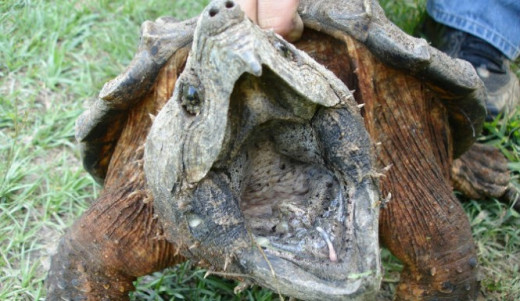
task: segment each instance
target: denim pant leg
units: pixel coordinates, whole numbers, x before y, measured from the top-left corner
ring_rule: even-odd
[[[504,53],[505,56],[512,60],[516,59],[520,54],[520,0],[429,0],[427,4],[427,12],[434,20],[440,23],[471,34],[480,38],[486,41]]]

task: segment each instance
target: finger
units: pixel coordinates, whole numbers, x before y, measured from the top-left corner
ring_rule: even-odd
[[[257,0],[236,0],[236,1],[244,12],[254,23],[258,23],[257,12]]]
[[[299,14],[296,12],[293,18],[292,23],[292,28],[286,35],[282,35],[287,40],[290,42],[298,41],[301,37],[303,32],[304,26],[303,22]]]
[[[299,0],[258,0],[258,4],[257,16],[260,27],[267,29],[272,29],[277,33],[293,41],[299,38],[303,29],[303,23],[297,12],[297,9],[299,4]]]

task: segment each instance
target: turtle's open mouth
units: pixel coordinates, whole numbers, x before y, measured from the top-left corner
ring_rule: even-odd
[[[167,180],[171,172],[198,170],[202,164],[185,159],[194,147],[205,147],[198,137],[172,132],[173,137],[168,133],[175,121],[172,116],[191,118],[204,117],[204,105],[197,116],[190,116],[179,91],[174,110],[169,102],[157,117],[147,144],[147,158],[157,158],[165,155],[170,156],[165,162],[179,162],[176,168],[169,166],[152,167],[147,170],[147,177],[154,191],[155,203],[162,218],[168,221],[164,227],[169,240],[178,243],[186,256],[209,263],[213,270],[240,273],[276,291],[308,300],[316,300],[326,296],[329,300],[339,299],[373,290],[380,276],[377,233],[377,191],[371,176],[370,144],[361,120],[351,107],[328,108],[320,106],[297,93],[290,84],[281,79],[265,65],[259,78],[245,72],[236,82],[229,103],[226,126],[218,153],[204,177],[195,183],[189,183],[182,177],[175,181]],[[185,77],[180,77],[177,90],[186,90]],[[188,129],[203,126],[195,122],[179,128]],[[211,124],[206,130],[216,135]],[[145,166],[153,166],[149,159]]]
[[[245,175],[245,188],[241,195],[240,204],[246,222],[249,228],[254,235],[257,243],[267,252],[292,261],[324,259],[335,263],[338,259],[336,250],[341,248],[344,229],[344,220],[346,216],[343,197],[338,181],[332,173],[316,162],[303,162],[296,158],[279,153],[288,145],[282,145],[277,149],[276,139],[270,135],[271,129],[259,134],[258,141],[247,149],[251,156],[251,161]]]
[[[278,292],[308,300],[355,298],[369,292],[375,291],[380,279],[377,231],[377,190],[373,180],[370,140],[351,94],[347,87],[330,72],[303,53],[273,34],[261,31],[245,18],[240,10],[228,1],[214,1],[208,9],[218,14],[204,14],[195,32],[193,47],[184,71],[177,81],[174,94],[155,119],[146,143],[145,170],[148,183],[154,194],[156,210],[160,217],[168,239],[178,245],[182,253],[189,258],[206,261],[213,270],[242,274]],[[225,26],[225,31],[214,30],[216,25]],[[225,22],[232,18],[232,27]]]
[[[312,124],[312,117],[309,121],[296,116],[287,109],[286,97],[291,97],[293,102],[297,95],[291,95],[290,87],[274,75],[272,71],[265,67],[260,78],[245,73],[237,83],[231,98],[230,123],[238,125],[240,129],[230,130],[237,134],[229,140],[231,153],[235,160],[228,172],[241,184],[236,188],[239,195],[239,203],[245,222],[255,241],[266,253],[291,261],[309,270],[318,263],[339,261],[338,252],[343,252],[345,245],[346,224],[345,219],[349,217],[348,200],[344,199],[341,183],[331,169],[326,167],[325,159],[320,148],[320,140]],[[307,106],[309,111],[316,110],[316,106],[300,99],[302,106]]]
[[[228,178],[229,186],[237,197],[229,203],[239,207],[241,222],[250,241],[236,255],[240,271],[251,275],[259,282],[276,290],[305,299],[318,299],[326,294],[331,300],[367,290],[359,275],[377,278],[379,273],[373,261],[369,271],[358,261],[360,255],[369,262],[374,260],[370,248],[377,247],[377,219],[373,206],[378,196],[370,176],[370,143],[359,136],[364,127],[354,115],[344,108],[333,109],[320,107],[297,94],[288,83],[278,77],[272,70],[264,66],[260,78],[246,73],[237,80],[231,98],[228,114],[228,129],[223,143],[222,152],[213,166],[214,175],[219,173]],[[300,104],[299,115],[295,113],[294,103]],[[190,227],[191,233],[197,233],[197,229]],[[357,235],[367,235],[360,239]]]

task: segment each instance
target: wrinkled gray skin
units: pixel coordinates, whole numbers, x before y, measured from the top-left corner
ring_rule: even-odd
[[[191,52],[184,71],[177,81],[174,94],[155,119],[145,146],[145,174],[155,199],[154,203],[169,240],[178,244],[184,256],[197,260],[206,260],[215,272],[244,274],[246,278],[282,294],[308,300],[331,300],[367,298],[378,290],[381,277],[378,240],[378,195],[372,175],[370,140],[349,89],[329,71],[273,33],[262,31],[248,19],[237,5],[230,1],[214,1],[202,14],[196,28]]]

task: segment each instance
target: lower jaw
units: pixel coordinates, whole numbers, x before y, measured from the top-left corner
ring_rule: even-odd
[[[355,300],[355,294],[363,295],[363,291],[367,292],[367,289],[363,289],[364,284],[364,279],[350,280],[336,280],[319,277],[308,268],[304,268],[300,265],[268,253],[262,253],[258,251],[249,251],[241,254],[240,263],[256,283],[271,289],[277,293],[294,297],[304,300],[344,300],[347,298]],[[344,269],[349,262],[345,262],[342,264],[336,264],[335,270]],[[320,265],[315,267],[315,269],[325,273],[327,269]]]
[[[171,219],[170,213],[180,223],[176,225],[165,225],[169,241],[178,241],[185,257],[206,261],[213,271],[238,275],[271,289],[277,293],[293,296],[305,300],[335,300],[354,299],[377,291],[381,278],[377,224],[377,209],[378,193],[373,179],[367,175],[354,184],[341,177],[341,173],[327,168],[321,155],[315,160],[283,154],[272,145],[266,149],[258,149],[263,157],[256,156],[250,148],[241,152],[233,162],[215,166],[205,178],[195,186],[176,195],[174,202],[158,208],[163,220]],[[282,217],[274,216],[287,223],[298,221],[287,237],[266,233],[266,229],[256,229],[251,220],[262,222],[261,214],[248,212],[248,206],[255,203],[245,191],[257,183],[254,178],[256,167],[261,168],[254,160],[266,160],[266,153],[271,153],[273,162],[281,165],[290,162],[300,165],[293,170],[308,171],[319,178],[311,178],[303,185],[288,180],[288,187],[302,193],[286,202],[281,202],[275,197],[270,201],[271,211],[281,213]],[[320,210],[311,208],[313,197]],[[298,228],[302,233],[299,237],[296,232]],[[296,214],[300,209],[304,210],[301,215]],[[230,221],[234,223],[221,224]]]
[[[341,238],[343,247],[335,247],[336,260],[330,260],[330,249],[325,256],[304,256],[300,253],[284,251],[275,247],[263,246],[258,243],[248,250],[241,252],[238,261],[241,271],[253,278],[256,283],[269,288],[278,293],[295,297],[304,300],[370,300],[379,288],[381,273],[379,269],[378,246],[377,237],[365,237],[365,239],[375,239],[375,247],[374,242],[362,241],[359,246],[354,243],[358,231],[346,229]],[[371,183],[365,183],[358,189],[363,190],[359,195],[370,196]],[[347,216],[347,219],[355,219],[355,216]]]
[[[369,271],[360,268],[358,262],[365,254],[355,247],[354,203],[364,198],[360,205],[374,204],[378,194],[370,179],[365,180],[356,187],[346,187],[345,181],[336,178],[335,174],[324,166],[315,162],[295,162],[295,159],[279,154],[271,147],[264,145],[257,150],[262,153],[262,160],[274,163],[269,168],[271,179],[269,184],[259,183],[258,175],[245,172],[243,178],[248,179],[240,200],[240,205],[248,232],[253,243],[251,248],[241,251],[237,261],[240,270],[254,279],[254,281],[279,293],[296,297],[305,300],[343,300],[347,298],[355,300],[357,296],[373,289],[371,286],[380,275],[377,259],[373,262],[373,269]],[[304,184],[293,182],[286,184],[291,188],[279,187],[281,181],[273,181],[272,177],[277,174],[274,170],[280,165],[286,167],[279,177],[283,178],[285,173],[297,175],[309,169],[315,178],[311,178]],[[296,197],[272,195],[270,199],[261,198],[265,195],[261,187],[265,185],[272,191],[301,191]],[[377,234],[371,238],[375,240],[376,248],[368,251],[368,262],[379,256],[372,251],[378,252]],[[248,170],[259,172],[261,163],[255,162],[254,155]],[[271,225],[278,227],[282,223],[289,228],[287,232],[272,229],[272,234],[268,231]],[[317,203],[321,210],[314,209],[310,206]],[[255,205],[261,207],[258,212],[252,209]],[[293,208],[283,212],[282,208]],[[348,194],[355,199],[347,199]],[[271,207],[266,211],[265,206]],[[259,193],[254,194],[251,189]],[[293,187],[305,187],[299,189]]]

